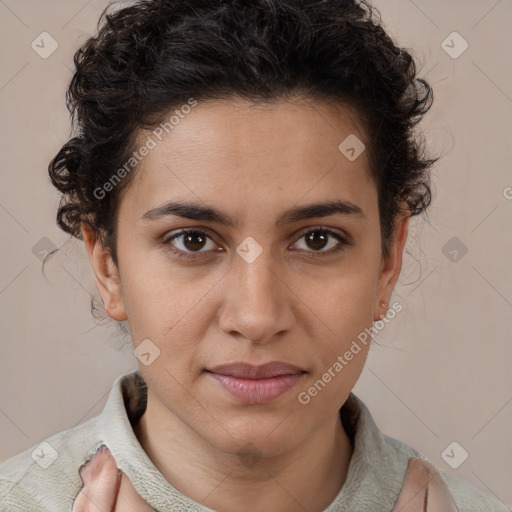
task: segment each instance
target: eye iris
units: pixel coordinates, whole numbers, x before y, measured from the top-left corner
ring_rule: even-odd
[[[184,240],[183,242],[186,248],[192,251],[199,250],[203,248],[207,237],[202,236],[202,234],[198,232],[188,233],[184,234]]]
[[[312,249],[319,250],[325,247],[327,243],[328,239],[327,235],[322,232],[318,231],[313,231],[306,236],[307,243],[309,244]]]

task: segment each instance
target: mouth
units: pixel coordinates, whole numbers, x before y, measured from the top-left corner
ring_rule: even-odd
[[[210,369],[205,369],[206,374],[213,380],[220,384],[222,389],[243,403],[255,404],[268,402],[275,399],[293,388],[303,377],[307,372],[296,366],[282,362],[275,361],[256,366],[242,362],[216,366]]]
[[[247,363],[241,362],[216,366],[210,369],[206,369],[206,371],[211,373],[245,379],[250,379],[254,380],[259,379],[266,379],[286,375],[305,373],[305,371],[293,365],[282,362],[274,361],[259,365],[252,365]]]

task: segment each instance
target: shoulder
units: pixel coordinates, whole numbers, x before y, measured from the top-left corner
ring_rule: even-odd
[[[436,471],[441,475],[458,508],[458,512],[512,512],[512,507],[507,506],[496,498],[484,492],[467,481],[450,473],[441,470],[434,466]],[[394,451],[402,457],[419,457],[423,459],[428,460],[419,452],[405,443],[391,437],[383,435],[384,443],[388,447],[390,452]]]
[[[4,461],[0,466],[0,511],[5,512],[19,512],[23,511],[38,512],[60,512],[64,510],[71,510],[73,500],[79,492],[82,486],[78,469],[90,456],[100,442],[97,426],[97,417],[66,430],[57,433]]]
[[[101,444],[105,444],[124,461],[123,454],[137,452],[133,445],[137,444],[131,424],[141,412],[144,405],[142,377],[136,372],[117,377],[113,385],[106,404],[100,415],[49,437],[0,464],[0,512],[60,512],[71,509],[74,501],[83,485],[79,473],[81,467],[96,451]]]
[[[494,497],[484,492],[467,481],[450,473],[443,471],[433,465],[437,473],[442,477],[457,506],[459,512],[512,512],[512,507],[506,505]],[[390,453],[394,451],[402,458],[418,457],[422,459],[427,460],[421,453],[405,443],[389,436],[383,435],[383,440]]]
[[[448,487],[460,512],[512,512],[512,507],[506,505],[497,499],[479,489],[470,483],[452,474],[442,471],[440,472]]]
[[[367,470],[368,480],[371,485],[370,489],[361,485],[354,487],[357,493],[363,491],[369,494],[378,491],[380,497],[387,496],[386,507],[391,501],[395,503],[402,488],[409,462],[414,458],[419,458],[427,460],[420,451],[405,443],[380,431],[367,407],[358,397],[352,393],[344,406],[345,410],[340,412],[344,426],[349,433],[355,434],[355,458],[359,464],[363,462]],[[434,471],[442,477],[457,506],[459,512],[512,512],[512,507],[508,506],[466,481],[450,473],[444,472],[432,465]]]

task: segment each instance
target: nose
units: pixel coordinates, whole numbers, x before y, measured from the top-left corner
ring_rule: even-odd
[[[270,344],[291,329],[295,321],[293,304],[294,296],[276,262],[272,262],[272,256],[269,249],[263,251],[256,260],[249,263],[237,255],[235,257],[234,266],[224,279],[223,300],[219,315],[219,326],[223,332],[255,344]]]

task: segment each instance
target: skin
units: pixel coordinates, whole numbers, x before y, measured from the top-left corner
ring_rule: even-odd
[[[73,506],[73,512],[91,512],[99,510],[117,512],[153,512],[152,508],[138,495],[126,475],[122,474],[119,492],[116,486],[118,475],[115,461],[108,449],[104,452],[99,452],[93,456],[91,461],[81,470],[80,474],[84,485]],[[419,458],[412,458],[409,462],[400,492],[392,512],[459,512],[446,484],[438,470],[429,461]]]
[[[152,512],[152,508],[138,495],[127,476],[123,473],[119,476],[117,464],[107,447],[106,450],[97,452],[79,471],[83,486],[73,504],[72,512]]]
[[[349,106],[295,97],[255,106],[238,99],[202,101],[143,159],[131,184],[122,193],[118,215],[118,269],[92,229],[81,225],[96,283],[109,317],[129,323],[135,348],[147,338],[161,351],[150,365],[139,364],[148,386],[148,407],[135,431],[144,450],[164,477],[178,490],[205,506],[225,512],[241,511],[251,502],[251,511],[323,511],[335,498],[346,479],[352,448],[337,414],[362,372],[369,343],[305,406],[298,400],[349,347],[359,334],[385,313],[401,269],[403,250],[407,236],[408,214],[398,217],[388,256],[382,258],[377,189],[369,173],[367,153],[350,162],[337,148],[352,133],[370,147],[356,114]],[[249,404],[232,397],[203,370],[236,361],[258,364],[279,360],[300,367],[305,373],[295,387],[266,404]],[[143,214],[171,200],[192,202],[215,207],[238,222],[235,227],[209,220],[194,220],[173,216],[145,221]],[[333,214],[276,225],[278,218],[291,207],[336,200],[357,204],[364,215]],[[235,250],[248,237],[252,237],[263,251],[249,264]],[[303,235],[324,228],[344,236],[350,243],[341,246],[334,236],[311,242]],[[196,228],[208,236],[203,243],[196,237],[188,244],[183,236],[167,241],[182,228]],[[170,251],[170,246],[187,253],[180,257]],[[186,254],[199,255],[192,261]]]

